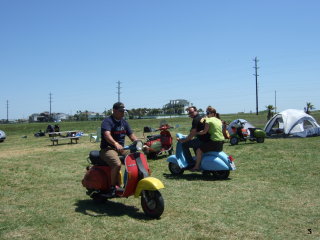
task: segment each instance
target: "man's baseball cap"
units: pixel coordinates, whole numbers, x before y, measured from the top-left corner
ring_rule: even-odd
[[[124,104],[120,102],[118,102],[113,105],[113,109],[121,111],[126,111]]]

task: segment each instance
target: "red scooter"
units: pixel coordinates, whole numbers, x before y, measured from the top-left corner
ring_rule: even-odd
[[[116,193],[116,197],[128,197],[134,195],[135,198],[141,196],[141,205],[143,210],[146,215],[152,218],[159,218],[162,214],[164,210],[164,201],[159,190],[165,187],[159,179],[150,176],[150,170],[145,155],[137,151],[142,149],[142,141],[135,141],[130,145],[123,148],[126,150],[130,150],[130,154],[125,157],[120,157],[121,161],[124,161],[125,169],[123,179],[120,171],[119,184],[120,186],[124,183],[123,188],[117,187]],[[107,194],[111,186],[110,184],[111,180],[110,167],[100,160],[99,151],[91,151],[88,158],[90,164],[87,168],[87,171],[82,181],[82,185],[87,189],[87,194],[93,199],[99,201],[104,201],[108,200]]]
[[[143,147],[143,151],[147,156],[149,158],[154,159],[165,154],[168,155],[172,155],[174,151],[173,149],[172,142],[172,137],[170,132],[169,129],[174,128],[167,124],[163,124],[157,129],[153,129],[149,127],[144,127],[143,135],[144,137],[144,133],[160,131],[160,134],[156,135],[147,136]]]

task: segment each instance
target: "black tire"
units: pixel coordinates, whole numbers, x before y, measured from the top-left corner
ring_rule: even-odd
[[[164,201],[162,197],[160,192],[156,190],[157,191],[154,191],[144,190],[141,195],[141,205],[144,212],[148,217],[153,218],[160,218],[164,210]]]
[[[171,149],[168,151],[169,155],[173,155],[174,154],[174,150],[172,149]]]
[[[98,203],[102,203],[106,202],[106,198],[102,197],[96,190],[88,189],[87,188],[88,192],[87,190],[87,195],[89,195],[91,199],[93,199],[94,202]]]
[[[168,165],[169,171],[172,173],[170,174],[177,175],[182,175],[184,172],[184,170],[179,167],[179,165],[170,162]]]
[[[256,139],[257,143],[264,143],[265,138],[261,137],[259,137]]]
[[[148,159],[151,159],[156,160],[157,158],[157,153],[153,152],[149,152],[149,154],[147,156]]]
[[[106,202],[107,200],[107,199],[97,194],[98,195],[93,196],[92,198],[95,203],[101,204]]]
[[[202,174],[205,178],[206,177],[210,176],[211,172],[209,171],[203,171]]]
[[[222,180],[223,179],[227,179],[229,177],[230,171],[228,170],[224,170],[220,171],[213,171],[211,172],[214,178]]]
[[[231,137],[230,142],[231,145],[237,145],[239,143],[239,139],[236,137]]]

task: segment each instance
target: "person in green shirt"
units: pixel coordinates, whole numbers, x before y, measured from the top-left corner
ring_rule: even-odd
[[[210,135],[210,140],[206,142],[203,142],[197,150],[196,155],[196,162],[195,166],[190,170],[194,171],[198,171],[200,168],[201,161],[203,153],[211,151],[216,151],[218,152],[223,150],[224,137],[223,132],[223,128],[222,121],[218,118],[216,117],[217,115],[216,109],[210,106],[208,106],[206,111],[207,115],[204,130],[197,132],[197,135],[203,135],[207,133],[211,134]]]

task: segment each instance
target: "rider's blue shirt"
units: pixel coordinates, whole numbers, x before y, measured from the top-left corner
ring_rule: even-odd
[[[112,115],[104,119],[101,125],[101,141],[100,148],[103,149],[109,147],[115,148],[114,147],[114,146],[107,142],[105,138],[104,137],[104,132],[106,131],[110,131],[113,138],[116,141],[123,146],[124,146],[125,140],[125,135],[129,136],[133,133],[129,125],[126,120],[122,119],[120,120],[116,120]]]

